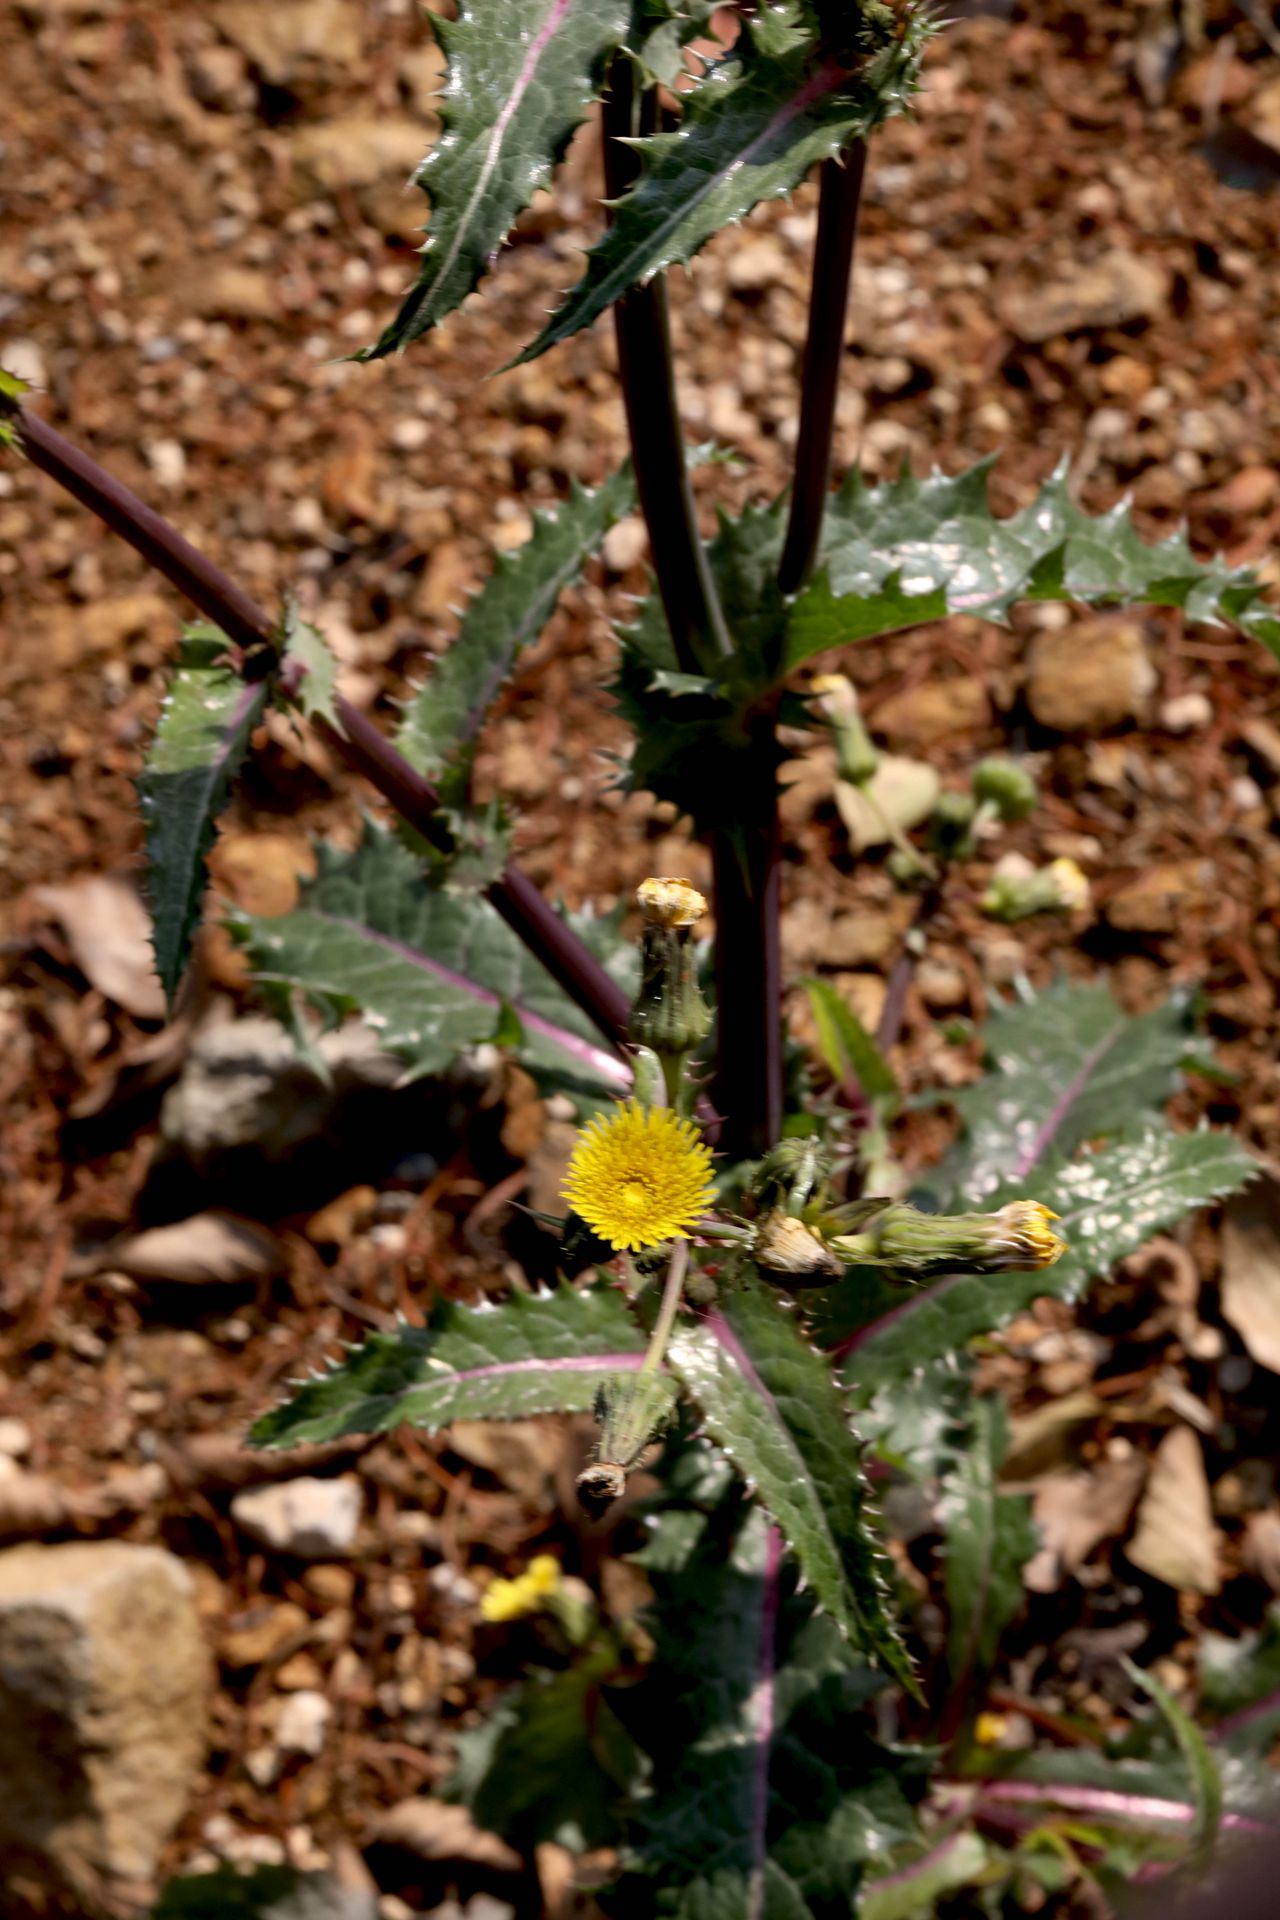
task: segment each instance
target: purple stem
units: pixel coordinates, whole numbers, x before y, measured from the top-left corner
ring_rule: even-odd
[[[1257,1720],[1280,1711],[1280,1688],[1269,1693],[1259,1700],[1230,1714],[1218,1722],[1214,1728],[1211,1737],[1217,1742],[1228,1741],[1238,1732],[1247,1728]]]
[[[957,1804],[976,1812],[985,1805],[1046,1805],[1107,1820],[1118,1820],[1138,1824],[1165,1823],[1188,1826],[1195,1820],[1197,1809],[1192,1804],[1150,1795],[1070,1783],[1045,1783],[1007,1780],[982,1782],[976,1792],[965,1782],[943,1782],[943,1790],[952,1795]],[[1222,1830],[1280,1838],[1280,1828],[1245,1815],[1227,1811],[1221,1817]]]
[[[276,624],[227,576],[131,490],[40,417],[23,409],[16,414],[21,445],[33,464],[56,481],[122,537],[242,649],[276,637]],[[488,891],[490,901],[521,940],[614,1046],[624,1040],[629,1010],[627,998],[595,956],[554,911],[523,873],[512,865]],[[364,714],[339,694],[334,703],[340,730],[332,735],[346,756],[409,824],[429,837],[436,830],[439,798],[434,787],[405,760]]]

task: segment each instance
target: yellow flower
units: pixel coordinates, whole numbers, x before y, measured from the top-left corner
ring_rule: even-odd
[[[480,1600],[480,1611],[483,1618],[492,1623],[508,1622],[538,1611],[550,1597],[558,1591],[562,1577],[558,1562],[551,1555],[538,1555],[530,1562],[525,1571],[513,1579],[497,1578],[491,1581]]]
[[[1069,911],[1074,911],[1087,907],[1090,901],[1090,887],[1088,879],[1075,861],[1066,857],[1053,859],[1048,870],[1056,885],[1060,906]]]
[[[633,1100],[619,1106],[608,1118],[595,1117],[577,1137],[562,1192],[572,1209],[615,1250],[639,1250],[688,1233],[713,1198],[711,1154],[692,1123],[666,1108],[645,1109]]]

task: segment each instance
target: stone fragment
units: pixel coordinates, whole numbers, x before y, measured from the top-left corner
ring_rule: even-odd
[[[1214,890],[1214,872],[1210,862],[1194,858],[1156,864],[1119,889],[1106,903],[1105,916],[1110,925],[1120,931],[1157,935],[1174,933],[1188,924],[1189,917],[1207,910]]]
[[[155,1872],[159,1851],[181,1816],[203,1754],[211,1672],[188,1573],[176,1558],[155,1547],[108,1541],[14,1548],[0,1555],[0,1857],[30,1857],[71,1885],[148,1881]]]
[[[648,551],[648,536],[643,519],[638,515],[628,515],[616,523],[605,536],[602,549],[605,565],[613,572],[624,573],[643,559]]]
[[[231,1516],[244,1531],[271,1551],[307,1559],[334,1559],[348,1554],[355,1541],[362,1504],[360,1481],[352,1474],[331,1480],[308,1476],[243,1491],[231,1501]]]
[[[1125,616],[1106,615],[1040,631],[1032,642],[1028,662],[1027,699],[1034,717],[1043,725],[1065,733],[1093,734],[1141,718],[1157,677],[1148,655],[1141,625]]]
[[[288,87],[328,73],[350,73],[362,65],[361,9],[356,0],[273,0],[264,6],[261,0],[229,0],[214,9],[215,24],[270,86]]]
[[[1174,734],[1183,734],[1203,729],[1211,724],[1214,714],[1211,702],[1203,692],[1191,691],[1184,694],[1172,697],[1163,702],[1159,711],[1159,721],[1163,729]]]
[[[329,1702],[323,1694],[313,1690],[302,1690],[290,1694],[284,1700],[275,1729],[276,1744],[281,1752],[315,1758],[322,1750],[332,1710]]]
[[[372,187],[388,178],[408,179],[420,165],[427,147],[427,137],[420,122],[401,116],[355,114],[302,127],[293,136],[289,146],[296,166],[323,192]],[[424,224],[424,203],[419,199],[409,197],[419,225]]]
[[[1164,308],[1169,288],[1164,269],[1119,247],[1090,262],[1078,264],[1061,277],[1009,290],[997,304],[1001,320],[1018,338],[1029,344],[1038,344],[1077,330],[1112,328],[1155,318]]]
[[[771,235],[764,235],[757,238],[746,240],[730,253],[726,273],[727,284],[736,292],[760,292],[773,285],[785,283],[790,276],[790,262],[786,251],[780,242]]]
[[[199,317],[237,320],[274,318],[279,310],[275,283],[271,275],[260,269],[228,263],[191,277],[186,303]]]
[[[15,1460],[25,1457],[31,1446],[31,1431],[24,1421],[12,1416],[0,1417],[0,1456]]]
[[[294,1602],[283,1601],[278,1603],[267,1602],[244,1610],[229,1621],[218,1643],[218,1654],[223,1664],[232,1669],[257,1667],[279,1655],[285,1648],[305,1635],[310,1627],[309,1615]]]

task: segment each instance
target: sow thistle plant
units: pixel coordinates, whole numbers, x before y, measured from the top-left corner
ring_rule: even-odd
[[[482,1608],[495,1632],[534,1618],[562,1644],[461,1746],[453,1792],[519,1846],[612,1847],[618,1870],[599,1901],[630,1920],[891,1920],[940,1908],[1002,1914],[1031,1882],[1038,1900],[1212,1849],[1224,1789],[1191,1720],[1136,1668],[1160,1712],[1130,1726],[1124,1748],[990,1756],[971,1736],[1035,1540],[1026,1501],[999,1491],[1007,1425],[999,1399],[972,1392],[974,1351],[1043,1296],[1069,1302],[1150,1237],[1250,1179],[1253,1162],[1229,1136],[1170,1128],[1163,1110],[1186,1070],[1212,1065],[1186,998],[1128,1017],[1101,984],[1023,989],[989,1015],[982,1077],[953,1093],[955,1143],[928,1171],[897,1164],[894,1125],[905,1103],[893,1062],[905,985],[951,876],[1037,803],[1020,761],[984,761],[909,834],[894,826],[887,864],[921,904],[874,1035],[824,977],[793,983],[816,1045],[807,1055],[783,1024],[779,771],[797,727],[834,739],[841,777],[874,802],[878,761],[851,680],[858,644],[957,613],[1002,622],[1020,600],[1181,608],[1189,620],[1231,622],[1280,656],[1280,621],[1253,572],[1194,557],[1183,534],[1148,546],[1121,508],[1093,520],[1074,502],[1065,465],[1010,519],[989,510],[986,466],[868,485],[855,467],[830,491],[834,416],[860,199],[877,127],[911,105],[935,17],[915,0],[793,0],[718,8],[708,0],[464,0],[453,20],[427,15],[447,63],[438,142],[418,175],[430,205],[419,275],[366,357],[419,347],[498,264],[505,238],[598,102],[603,163],[601,231],[578,280],[521,355],[528,361],[610,315],[632,457],[592,490],[576,485],[493,570],[389,736],[339,691],[332,651],[294,605],[263,609],[0,377],[0,443],[57,481],[147,558],[203,616],[184,632],[140,784],[158,974],[173,1004],[205,906],[207,852],[269,714],[315,729],[383,799],[396,829],[371,818],[354,852],[322,845],[297,909],[279,919],[231,915],[261,994],[309,1050],[316,1023],[362,1014],[413,1075],[439,1074],[481,1043],[496,1043],[581,1116],[564,1190],[559,1285],[482,1305],[437,1298],[426,1324],[373,1335],[261,1417],[252,1438],[274,1448],[468,1419],[595,1413],[597,1442],[578,1489],[589,1512],[630,1526],[653,1602],[634,1631],[566,1598],[547,1559],[489,1587]],[[621,784],[672,805],[710,850],[712,950],[697,937],[705,902],[685,881],[645,883],[639,959],[612,918],[556,911],[512,860],[513,819],[473,794],[475,745],[492,701],[614,522],[638,508],[648,530],[654,589],[618,634],[610,697],[634,739]],[[668,270],[817,170],[817,226],[791,485],[702,531],[682,428],[666,301]],[[926,1613],[870,1506],[871,1476],[922,1504],[936,1545],[940,1604]],[[1059,865],[990,891],[987,910],[1006,918],[1080,902],[1082,876]],[[992,1773],[1045,1821],[1019,1840],[979,1815]],[[1089,1837],[1066,1837],[1054,1809],[1084,1809]]]

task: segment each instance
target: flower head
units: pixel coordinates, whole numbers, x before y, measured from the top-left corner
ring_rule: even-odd
[[[707,902],[703,895],[686,879],[671,877],[650,877],[640,883],[635,898],[647,922],[670,929],[691,927],[707,913]]]
[[[634,1099],[619,1106],[608,1118],[597,1116],[580,1133],[569,1163],[562,1195],[594,1232],[617,1250],[639,1250],[675,1237],[685,1237],[712,1199],[711,1154],[692,1123],[666,1108],[643,1109]]]
[[[539,1611],[558,1590],[562,1579],[560,1566],[552,1555],[538,1555],[531,1560],[524,1572],[513,1579],[499,1577],[490,1582],[479,1601],[482,1618],[492,1623],[508,1622]]]
[[[869,1218],[859,1232],[835,1236],[830,1245],[847,1261],[886,1265],[916,1275],[954,1269],[981,1272],[1042,1269],[1055,1263],[1067,1249],[1067,1242],[1051,1225],[1059,1217],[1039,1201],[1016,1200],[988,1213],[941,1215],[924,1213],[905,1203],[886,1205]]]
[[[1023,1200],[1008,1203],[990,1216],[993,1233],[993,1251],[1000,1250],[1006,1254],[1005,1264],[1011,1268],[1038,1269],[1054,1264],[1067,1249],[1067,1242],[1051,1225],[1060,1217],[1040,1202]]]

